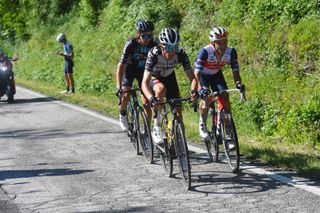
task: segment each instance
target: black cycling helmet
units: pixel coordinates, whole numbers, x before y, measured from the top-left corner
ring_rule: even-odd
[[[146,32],[150,32],[154,30],[154,26],[153,22],[148,20],[141,19],[137,21],[135,25],[135,27],[138,32],[142,32],[142,33]]]
[[[179,43],[180,39],[179,33],[175,29],[169,28],[163,28],[165,29],[161,30],[159,37],[160,43],[166,45],[175,45]]]

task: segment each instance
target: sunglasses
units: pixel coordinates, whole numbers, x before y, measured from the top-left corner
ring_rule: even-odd
[[[140,34],[141,38],[146,39],[144,40],[149,39],[153,38],[153,35],[152,34],[141,34],[141,36]]]
[[[177,45],[165,45],[164,48],[167,53],[176,52],[178,52],[179,48],[179,46]]]

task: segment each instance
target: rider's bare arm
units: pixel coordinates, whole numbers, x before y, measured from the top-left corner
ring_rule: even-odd
[[[190,84],[191,90],[196,91],[198,86],[198,82],[196,78],[192,69],[189,69],[185,71],[186,74],[191,84],[191,86]]]
[[[230,61],[231,67],[233,71],[233,75],[235,84],[237,84],[241,83],[241,79],[239,69],[238,58],[236,50],[233,48],[231,52],[231,59]]]
[[[124,73],[125,67],[126,65],[122,63],[119,63],[117,67],[116,82],[117,80],[116,84],[117,88],[120,88],[121,86],[122,81]]]
[[[194,74],[197,81],[197,90],[199,91],[201,88],[200,77],[201,73],[197,71],[195,71]]]
[[[146,70],[145,69],[142,83],[142,90],[147,99],[150,100],[151,97],[153,96],[152,93],[149,88],[149,84],[152,77],[152,73]]]

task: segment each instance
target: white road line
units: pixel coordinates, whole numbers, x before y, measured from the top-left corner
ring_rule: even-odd
[[[240,167],[242,170],[246,170],[256,174],[265,175],[270,178],[288,185],[296,187],[314,194],[320,196],[320,188],[316,186],[310,186],[303,182],[288,178],[284,176],[257,167],[241,163]],[[83,113],[97,118],[108,122],[117,125],[119,125],[119,123],[116,119],[105,116],[98,113],[79,106],[71,104],[61,101],[54,101],[54,103],[73,109],[79,111]],[[24,88],[17,86],[18,90],[20,90],[28,93],[38,97],[50,97],[40,93]],[[188,145],[189,149],[190,150],[199,153],[207,153],[207,151],[203,149],[190,145]]]
[[[70,108],[81,112],[88,115],[95,117],[113,124],[118,125],[119,125],[119,122],[112,118],[102,115],[97,112],[92,111],[83,107],[61,101],[55,100],[54,103]],[[41,98],[42,97],[50,97],[45,95],[28,89],[17,86],[18,89],[20,90],[28,93]]]

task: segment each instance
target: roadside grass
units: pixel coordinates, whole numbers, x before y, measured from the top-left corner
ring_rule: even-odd
[[[243,130],[242,128],[238,128],[239,141],[241,145],[241,154],[248,160],[258,160],[264,163],[280,167],[286,170],[296,170],[298,174],[311,178],[319,179],[320,175],[320,151],[309,145],[297,144],[283,144],[278,138],[259,137],[259,132],[255,132],[256,136],[247,136],[247,130]],[[50,83],[46,83],[33,80],[26,80],[21,78],[17,78],[17,84],[24,87],[34,90],[53,97],[56,99],[79,105],[99,112],[112,117],[116,118],[118,114],[117,104],[117,100],[112,94],[108,96],[99,96],[85,93],[77,92],[73,95],[60,94],[59,91],[63,89]],[[201,143],[198,133],[198,113],[194,113],[191,105],[186,104],[184,108],[184,120],[187,131],[186,132],[188,140],[192,141],[196,143]]]

